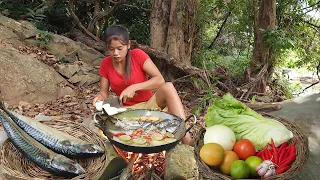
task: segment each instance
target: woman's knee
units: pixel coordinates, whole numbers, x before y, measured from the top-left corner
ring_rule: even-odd
[[[160,89],[163,89],[165,91],[170,91],[175,90],[175,88],[172,82],[167,82],[161,86]]]

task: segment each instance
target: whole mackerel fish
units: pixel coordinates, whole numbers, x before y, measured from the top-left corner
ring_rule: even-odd
[[[100,156],[104,154],[104,150],[100,146],[86,142],[80,139],[45,125],[37,121],[26,118],[19,118],[4,107],[4,102],[0,102],[0,108],[24,131],[36,140],[48,148],[52,150],[57,153],[62,154],[68,157],[81,158],[93,157]]]
[[[81,165],[70,159],[62,155],[56,153],[47,148],[35,140],[27,134],[20,129],[4,111],[0,110],[0,118],[3,127],[9,138],[15,147],[27,158],[41,168],[53,174],[61,176],[70,177],[74,177],[85,173],[85,171]]]

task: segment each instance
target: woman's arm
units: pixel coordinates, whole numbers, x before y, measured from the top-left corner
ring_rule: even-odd
[[[144,63],[142,68],[144,72],[150,76],[151,77],[150,79],[146,81],[141,83],[133,84],[125,89],[126,90],[123,90],[119,97],[119,100],[124,103],[129,99],[133,98],[135,94],[136,91],[143,90],[151,90],[159,88],[159,87],[165,83],[164,79],[157,67],[155,65],[149,57]]]
[[[142,90],[151,90],[159,88],[159,87],[165,83],[164,79],[162,75],[156,66],[149,57],[144,63],[143,66],[143,71],[151,77],[150,79],[144,82],[135,84],[131,86],[134,86],[135,91]]]
[[[94,107],[97,101],[101,101],[107,98],[109,94],[109,80],[105,79],[107,78],[101,77],[100,80],[100,92],[98,96],[94,98],[93,103]]]

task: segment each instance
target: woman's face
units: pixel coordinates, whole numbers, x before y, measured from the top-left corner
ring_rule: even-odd
[[[108,48],[108,52],[109,54],[115,62],[120,62],[124,60],[125,60],[128,50],[130,47],[130,43],[129,41],[128,45],[123,44],[121,41],[117,40],[112,40],[109,45]]]

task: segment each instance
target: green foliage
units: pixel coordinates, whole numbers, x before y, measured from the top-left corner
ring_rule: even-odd
[[[123,6],[119,7],[115,13],[109,18],[109,24],[121,24],[125,25],[128,30],[130,34],[130,39],[135,40],[139,43],[149,45],[150,43],[150,12],[143,9],[151,9],[152,3],[151,5],[151,0],[146,0],[140,1],[134,0],[136,1],[131,1],[131,3],[130,4],[138,8],[129,7]]]
[[[2,8],[2,4],[5,2],[2,0],[0,2],[0,13],[5,15],[8,16],[10,15],[9,10],[5,8]]]
[[[207,109],[208,105],[211,104],[214,97],[213,91],[215,93],[216,83],[207,83],[205,82],[201,79],[195,78],[191,78],[194,84],[200,87],[201,87],[202,91],[203,89],[205,93],[199,100],[200,100],[200,105],[197,106],[191,111],[197,115],[200,115],[202,110]],[[209,78],[214,80],[218,80],[219,79],[218,77],[214,77],[210,74],[208,74]]]
[[[252,13],[247,11],[252,8],[251,2],[243,1],[237,1],[237,3],[227,3],[226,1],[206,0],[207,1],[202,1],[198,11],[198,22],[197,26],[199,26],[203,29],[200,33],[199,38],[201,42],[196,53],[194,55],[194,59],[192,63],[194,65],[201,68],[203,67],[203,62],[208,69],[218,66],[222,66],[226,67],[231,76],[235,78],[241,78],[244,70],[249,64],[251,57],[250,53],[252,49],[251,43],[253,39],[251,31],[252,31]],[[219,36],[216,40],[212,49],[209,49],[209,46],[214,40],[229,12],[231,12]]]
[[[33,10],[29,8],[25,8],[29,11],[25,16],[27,17],[27,20],[35,24],[38,23],[46,18],[46,17],[41,9]]]
[[[296,96],[293,94],[295,94],[301,91],[302,89],[301,83],[299,81],[291,83],[288,78],[284,74],[277,71],[274,72],[271,79],[272,83],[272,88],[275,89],[279,89],[287,99],[290,99]]]
[[[37,28],[42,30],[45,31],[54,32],[60,34],[64,33],[69,32],[72,27],[73,27],[72,18],[71,18],[67,9],[67,2],[62,1],[58,1],[49,7],[45,9],[44,14],[48,17],[39,23],[37,23]]]
[[[293,41],[289,38],[285,36],[285,32],[281,30],[280,31],[277,27],[273,29],[269,29],[263,34],[263,38],[265,38],[266,42],[266,46],[272,47],[273,48],[277,51],[279,52],[284,51],[289,49],[294,48],[294,46]]]
[[[0,7],[5,13],[4,14],[11,18],[15,19],[19,19],[29,12],[28,9],[33,9],[37,6],[41,4],[41,2],[40,1],[36,1],[18,0],[1,0]]]
[[[53,37],[50,33],[43,31],[39,31],[39,32],[36,36],[36,40],[33,41],[33,43],[43,49],[47,49],[50,44]]]
[[[219,55],[219,53],[213,50],[211,50],[205,49],[200,51],[196,54],[194,56],[195,62],[198,64],[193,64],[198,67],[202,68],[206,67],[208,69],[212,69],[217,67],[218,66],[222,66],[226,68],[232,78],[237,79],[241,78],[244,71],[249,65],[250,59],[249,60],[248,56],[247,52],[239,52],[241,53],[234,52],[234,56],[230,55],[223,56],[225,55]],[[199,62],[203,62],[200,65]]]
[[[73,62],[72,58],[68,57],[65,56],[60,54],[61,53],[56,53],[58,54],[54,54],[60,59],[58,61],[61,63],[69,63]]]

